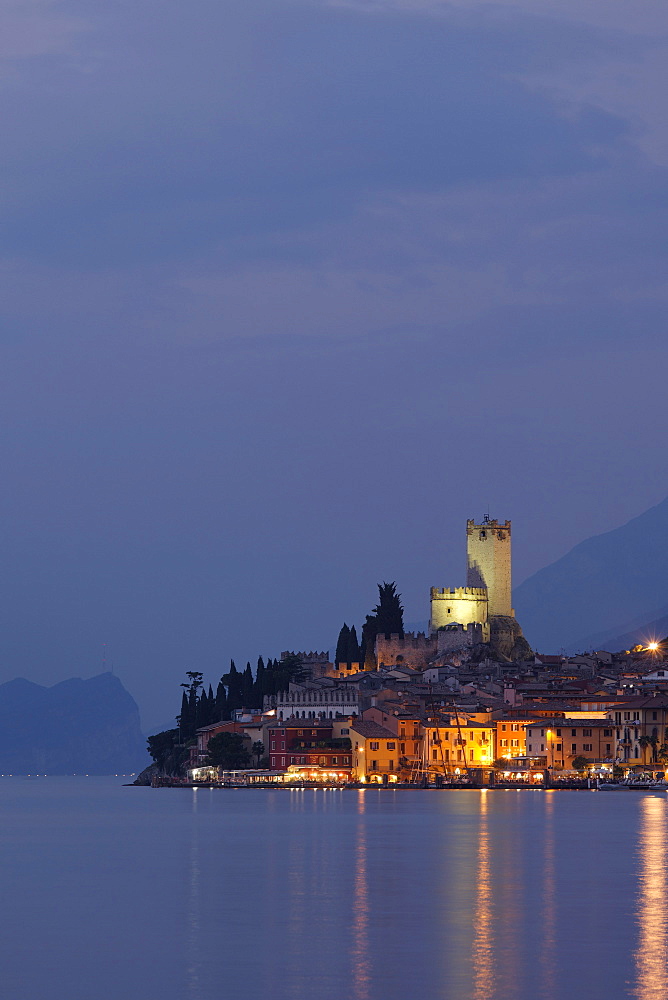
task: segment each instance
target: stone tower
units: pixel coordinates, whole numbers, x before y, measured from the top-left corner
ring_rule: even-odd
[[[481,524],[476,524],[474,520],[467,520],[467,588],[487,588],[488,618],[499,616],[514,617],[511,592],[511,522],[507,520],[502,524],[485,516]]]

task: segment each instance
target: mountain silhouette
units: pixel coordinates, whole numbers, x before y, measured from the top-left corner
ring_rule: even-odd
[[[513,596],[516,615],[530,644],[538,651],[550,653],[565,649],[568,653],[590,648],[626,648],[635,635],[640,642],[652,627],[667,632],[661,623],[668,615],[668,498],[617,529],[590,538],[580,543],[560,559],[534,574],[515,589]]]
[[[104,673],[89,679],[72,678],[48,688],[21,678],[0,685],[0,774],[105,774],[130,773],[140,769],[146,764],[146,752],[137,705],[118,678],[110,673]]]

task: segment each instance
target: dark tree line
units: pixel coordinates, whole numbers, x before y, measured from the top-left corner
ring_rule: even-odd
[[[336,652],[336,663],[345,663],[349,667],[356,662],[360,663],[362,669],[375,669],[377,665],[374,648],[377,635],[399,634],[404,637],[403,610],[401,595],[397,593],[396,583],[378,584],[379,601],[370,615],[367,615],[362,630],[362,641],[358,643],[355,627],[349,628],[345,622],[339,634]]]
[[[243,671],[239,671],[232,659],[229,670],[220,678],[214,694],[212,686],[205,687],[202,672],[188,671],[186,675],[187,680],[182,683],[181,710],[176,719],[177,727],[157,734],[148,738],[148,752],[163,773],[179,774],[188,755],[188,747],[195,741],[197,729],[230,719],[236,710],[262,708],[265,695],[273,695],[288,688],[290,681],[303,679],[304,669],[301,659],[293,654],[281,660],[270,659],[265,663],[262,657],[258,658],[255,675],[249,662]]]

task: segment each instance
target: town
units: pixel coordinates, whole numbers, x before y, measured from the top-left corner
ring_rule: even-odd
[[[179,728],[148,739],[154,762],[149,777],[152,784],[277,785],[404,785],[424,787],[640,787],[665,782],[668,775],[668,642],[654,640],[620,652],[597,650],[574,655],[534,653],[515,618],[511,602],[511,523],[485,519],[467,522],[467,576],[465,588],[431,588],[429,630],[415,633],[403,631],[403,607],[394,583],[379,585],[379,603],[363,624],[360,643],[354,626],[343,625],[333,660],[327,652],[282,652],[280,659],[241,674],[234,668],[222,678],[216,693],[203,691],[202,674],[191,672],[183,694]]]

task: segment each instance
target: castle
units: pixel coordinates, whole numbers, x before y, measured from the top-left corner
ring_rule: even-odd
[[[511,521],[501,523],[486,516],[480,525],[473,520],[467,520],[467,578],[465,587],[446,589],[431,588],[431,603],[430,632],[434,632],[448,625],[478,623],[483,627],[483,641],[490,642],[490,620],[498,616],[514,618],[511,591]]]
[[[473,520],[467,520],[467,565],[466,586],[454,588],[431,588],[429,634],[377,635],[375,652],[377,664],[403,663],[421,669],[445,655],[469,651],[487,645],[489,654],[501,660],[517,660],[531,658],[532,652],[515,617],[512,598],[511,521],[500,522],[485,516],[479,525]]]

